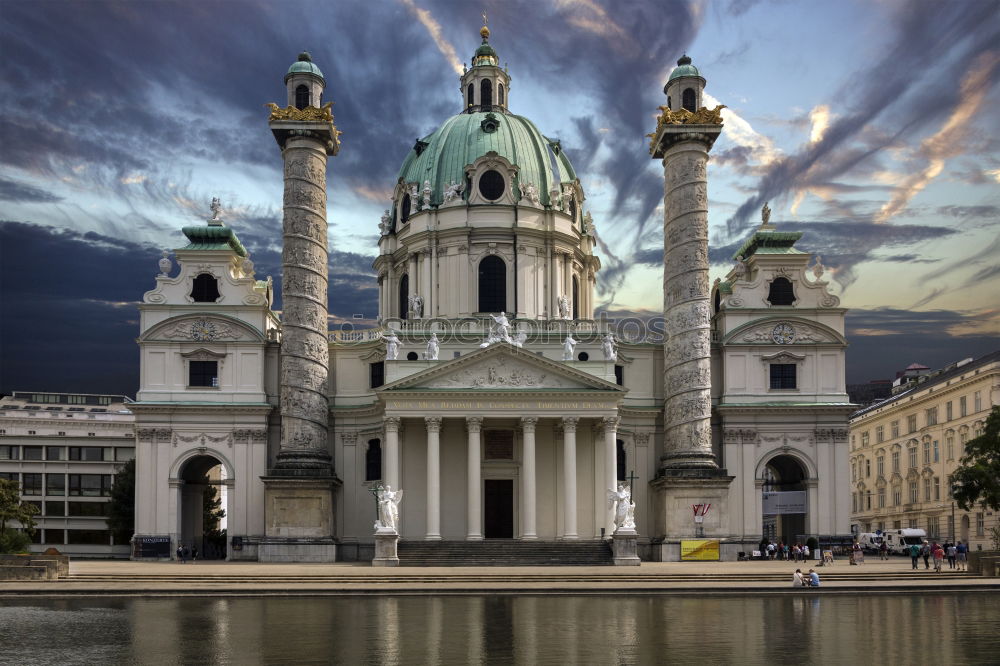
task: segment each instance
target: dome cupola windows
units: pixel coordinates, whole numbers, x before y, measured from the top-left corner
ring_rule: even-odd
[[[325,87],[325,79],[320,69],[312,62],[310,54],[304,51],[300,53],[296,62],[292,64],[284,78],[287,90],[287,104],[298,109],[303,109],[307,107],[320,107],[322,103],[322,97]]]
[[[684,55],[677,61],[677,65],[671,73],[667,83],[664,87],[664,91],[667,96],[669,109],[674,112],[684,109],[693,112],[704,106],[703,99],[703,91],[707,82],[701,75],[697,67],[693,65],[690,57]]]
[[[490,35],[489,29],[484,25],[480,31],[482,42],[476,51],[471,61],[471,68],[466,68],[462,76],[460,90],[464,91],[463,110],[468,113],[475,113],[495,111],[506,112],[509,93],[509,77],[505,69],[500,69],[498,56],[488,40]]]

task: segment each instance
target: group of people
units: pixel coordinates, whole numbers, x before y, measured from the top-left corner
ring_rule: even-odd
[[[790,545],[786,543],[780,542],[776,544],[768,542],[761,544],[761,553],[765,555],[767,559],[772,560],[801,561],[803,562],[808,560],[810,556],[810,549],[808,545],[797,543]]]
[[[963,571],[967,570],[967,561],[968,545],[962,542],[952,543],[947,542],[940,544],[935,541],[930,543],[926,540],[921,544],[910,544],[909,551],[913,570],[919,569],[919,559],[923,559],[925,570],[930,568],[930,562],[933,558],[934,570],[940,573],[943,569],[944,559],[948,560],[949,568]]]
[[[177,560],[185,564],[189,558],[193,561],[197,561],[199,551],[198,550],[197,545],[193,545],[190,549],[182,545],[178,545],[176,552]]]
[[[796,569],[793,575],[793,587],[801,587],[805,586],[812,587],[820,587],[820,581],[819,574],[813,569],[809,569],[808,574],[803,574],[801,569]]]

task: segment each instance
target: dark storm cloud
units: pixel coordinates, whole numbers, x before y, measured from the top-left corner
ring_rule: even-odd
[[[741,234],[762,204],[804,184],[804,180],[819,163],[828,179],[852,168],[862,161],[894,143],[894,138],[886,134],[868,137],[866,145],[850,159],[842,159],[839,151],[858,149],[848,144],[859,139],[870,123],[877,121],[891,108],[893,126],[899,128],[897,136],[915,132],[930,122],[947,116],[962,100],[960,95],[948,96],[949,103],[925,104],[925,90],[956,90],[958,79],[965,71],[933,66],[946,59],[965,64],[974,62],[979,55],[993,48],[1000,38],[1000,16],[992,2],[963,3],[963,11],[954,11],[954,5],[928,0],[901,4],[895,11],[894,21],[887,26],[895,32],[893,40],[881,56],[866,64],[864,71],[848,78],[847,88],[833,98],[841,100],[856,100],[855,106],[842,106],[821,140],[769,166],[757,186],[757,193],[742,204],[726,223],[730,236]],[[831,161],[839,162],[839,169],[832,168]]]
[[[22,203],[54,203],[62,200],[62,197],[57,196],[43,189],[37,187],[0,177],[0,200]]]

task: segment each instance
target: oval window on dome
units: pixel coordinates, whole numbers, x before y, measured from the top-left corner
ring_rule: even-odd
[[[505,179],[497,170],[488,170],[481,175],[479,181],[479,190],[482,196],[491,201],[499,199],[504,194],[505,188]]]

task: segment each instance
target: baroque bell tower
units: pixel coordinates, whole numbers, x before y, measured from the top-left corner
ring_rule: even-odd
[[[320,107],[326,80],[307,52],[302,52],[285,75],[288,104],[284,109],[270,103],[269,126],[281,151],[284,166],[282,280],[282,322],[280,388],[281,437],[275,462],[263,479],[266,486],[265,539],[260,548],[260,561],[331,561],[335,560],[334,488],[339,482],[335,476],[328,441],[329,380],[327,203],[326,174],[328,158],[339,153],[339,131],[334,127],[330,101]]]

